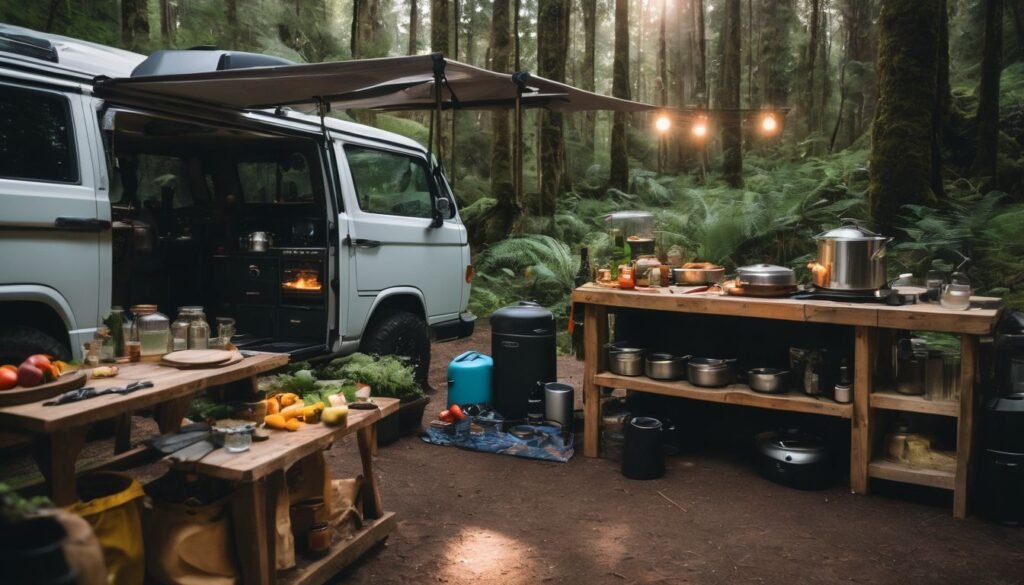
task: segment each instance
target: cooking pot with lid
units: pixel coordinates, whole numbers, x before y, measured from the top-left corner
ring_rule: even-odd
[[[825,289],[859,291],[876,290],[886,287],[886,275],[885,246],[891,239],[874,233],[854,225],[845,225],[815,236],[817,247],[817,260],[809,265],[815,286]]]
[[[793,270],[785,267],[763,263],[737,268],[737,279],[740,285],[745,287],[754,286],[796,286],[796,278]]]

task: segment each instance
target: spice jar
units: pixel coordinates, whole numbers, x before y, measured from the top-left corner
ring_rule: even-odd
[[[632,266],[626,265],[620,265],[618,275],[618,284],[620,289],[630,290],[635,288],[636,284],[634,278],[634,270]]]
[[[307,534],[307,543],[306,552],[310,557],[317,558],[326,555],[330,548],[331,542],[331,531],[326,523],[314,524]]]

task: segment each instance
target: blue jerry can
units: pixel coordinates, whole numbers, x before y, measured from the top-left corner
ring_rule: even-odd
[[[471,404],[484,404],[489,406],[492,401],[492,379],[493,361],[490,356],[474,351],[468,351],[458,356],[451,361],[448,368],[448,393],[447,406],[454,404],[464,405]]]

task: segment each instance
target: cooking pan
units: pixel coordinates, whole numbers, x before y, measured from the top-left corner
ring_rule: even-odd
[[[724,278],[725,270],[723,267],[710,263],[686,263],[680,268],[673,269],[673,277],[675,285],[692,285],[713,284],[719,282]]]

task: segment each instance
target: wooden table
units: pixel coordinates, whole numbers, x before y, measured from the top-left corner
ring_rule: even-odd
[[[850,487],[854,493],[868,494],[870,477],[954,490],[954,515],[960,519],[966,515],[968,481],[971,475],[974,438],[976,362],[979,337],[991,334],[1002,310],[1001,299],[974,297],[968,311],[948,310],[933,304],[894,306],[814,300],[775,299],[717,295],[711,293],[683,294],[678,289],[666,288],[626,291],[587,284],[573,291],[572,302],[585,305],[584,430],[584,455],[592,457],[599,456],[600,394],[601,387],[629,389],[700,400],[840,417],[851,420]],[[699,388],[684,381],[663,382],[641,377],[619,376],[607,371],[603,346],[608,340],[608,312],[615,309],[634,309],[769,319],[779,321],[849,325],[855,329],[853,404],[844,404],[810,398],[800,394],[768,395],[756,393],[739,384],[722,389]],[[898,329],[938,331],[959,334],[961,349],[960,397],[959,401],[936,401],[917,396],[905,396],[882,387],[873,387],[872,358],[881,347],[880,338],[885,332]],[[875,424],[880,409],[954,417],[957,422],[956,471],[925,469],[873,458],[872,446],[879,443],[880,425]]]
[[[287,364],[288,354],[261,353],[244,359],[238,363],[220,368],[183,370],[145,362],[121,365],[121,373],[115,378],[90,380],[88,385],[100,389],[123,386],[134,381],[152,381],[155,387],[123,395],[105,395],[83,401],[44,407],[42,402],[0,408],[0,428],[27,435],[33,444],[33,456],[48,484],[49,494],[57,505],[69,505],[75,501],[75,463],[84,444],[89,426],[99,421],[127,416],[140,409],[153,408],[156,421],[163,434],[177,429],[194,395],[210,388],[245,380]]]
[[[346,427],[332,427],[322,424],[306,424],[296,432],[272,431],[269,440],[252,444],[250,451],[234,454],[220,448],[197,462],[176,464],[180,469],[234,482],[237,487],[232,497],[232,514],[243,585],[271,585],[279,581],[292,585],[323,584],[343,568],[390,534],[396,523],[393,513],[384,512],[377,479],[372,466],[372,447],[375,443],[376,424],[383,417],[398,411],[398,399],[374,398],[378,410],[350,410]],[[272,520],[279,491],[285,488],[285,474],[290,465],[353,433],[357,433],[357,442],[365,480],[362,493],[365,522],[360,530],[344,543],[336,543],[326,557],[313,561],[297,558],[298,566],[278,577],[275,568],[275,526]]]

